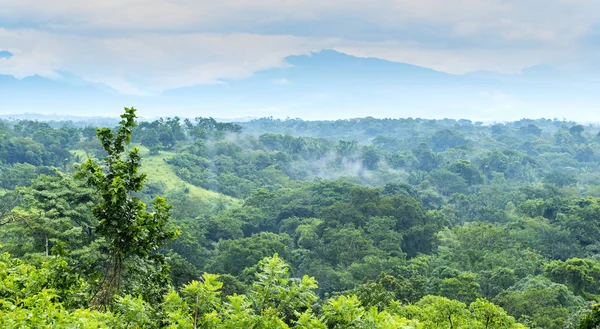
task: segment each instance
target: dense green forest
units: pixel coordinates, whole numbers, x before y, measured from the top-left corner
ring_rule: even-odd
[[[212,118],[137,120],[135,109],[128,109],[111,128],[77,122],[0,121],[0,328],[487,328],[600,329],[600,187],[600,127],[559,120],[525,120],[495,125],[466,120],[380,119],[369,118],[318,122],[266,118],[237,123],[218,122]]]

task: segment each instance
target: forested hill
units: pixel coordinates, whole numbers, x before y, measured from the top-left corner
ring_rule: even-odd
[[[494,328],[595,329],[600,323],[600,127],[559,120],[524,120],[502,124],[486,124],[464,120],[384,119],[367,118],[322,122],[266,118],[230,124],[209,118],[139,121],[134,109],[126,109],[120,125],[97,130],[96,123],[18,121],[0,121],[0,328]]]
[[[576,122],[556,119],[524,119],[513,122],[489,122],[473,121],[465,119],[446,119],[434,120],[417,118],[379,119],[370,117],[324,121],[307,121],[289,118],[284,120],[271,117],[249,120],[239,123],[247,134],[259,135],[266,133],[289,134],[296,136],[316,137],[334,140],[344,139],[357,140],[367,144],[377,137],[390,137],[400,139],[405,139],[420,133],[425,141],[431,142],[431,136],[438,131],[445,129],[455,130],[470,137],[473,133],[476,140],[477,132],[490,134],[491,133],[497,134],[503,130],[515,132],[521,132],[522,137],[529,134],[539,137],[542,131],[548,134],[553,134],[558,130],[578,125]],[[595,133],[599,131],[597,124],[585,124],[590,133]]]

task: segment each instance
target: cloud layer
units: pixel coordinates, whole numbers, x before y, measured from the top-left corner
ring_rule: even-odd
[[[14,56],[0,56],[0,73],[23,77],[35,74],[56,78],[58,71],[67,71],[91,81],[106,84],[124,93],[137,94],[158,93],[163,90],[202,83],[212,83],[224,78],[243,78],[259,70],[282,66],[284,57],[330,48],[358,56],[376,57],[415,64],[453,73],[481,70],[517,72],[523,68],[541,63],[549,64],[569,70],[586,72],[597,66],[600,41],[600,2],[593,0],[420,0],[290,0],[230,0],[208,1],[176,0],[53,0],[0,0],[0,48]]]

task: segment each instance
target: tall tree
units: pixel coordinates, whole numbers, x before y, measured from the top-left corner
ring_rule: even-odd
[[[125,108],[116,135],[108,128],[97,129],[97,135],[108,154],[101,165],[90,159],[81,166],[78,177],[87,179],[87,183],[96,189],[100,197],[100,201],[93,209],[93,214],[98,220],[97,233],[105,238],[109,255],[104,278],[92,300],[92,305],[103,308],[109,306],[113,296],[119,292],[123,276],[124,261],[133,256],[158,267],[157,271],[162,274],[168,271],[164,258],[156,254],[160,247],[177,236],[178,232],[167,228],[171,207],[164,198],[156,196],[152,204],[153,212],[149,212],[145,204],[131,193],[141,191],[147,176],[138,172],[141,165],[139,149],[135,147],[125,155],[127,146],[130,142],[133,127],[135,127],[136,108]]]

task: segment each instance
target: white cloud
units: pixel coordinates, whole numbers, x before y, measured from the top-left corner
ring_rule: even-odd
[[[273,36],[250,34],[234,34],[226,35],[193,33],[172,35],[152,34],[143,34],[127,37],[113,38],[109,37],[101,38],[46,33],[34,30],[12,31],[0,29],[0,38],[15,55],[11,60],[0,63],[0,72],[22,77],[34,74],[38,74],[50,77],[55,76],[52,70],[64,70],[80,76],[90,81],[107,84],[123,92],[139,93],[143,90],[154,93],[167,89],[203,83],[213,83],[218,79],[226,78],[233,79],[243,78],[250,75],[255,71],[284,65],[283,60],[287,55],[307,53],[311,50],[318,50],[331,44],[329,40],[320,40],[290,36]]]
[[[512,38],[515,31],[521,30],[524,36],[546,39],[549,34],[568,34],[580,31],[579,27],[595,23],[600,16],[598,2],[593,0],[530,0],[526,1],[510,0],[420,0],[330,0],[326,1],[306,0],[281,1],[277,0],[231,0],[209,1],[179,0],[91,0],[83,2],[78,0],[3,0],[0,16],[3,22],[30,23],[60,30],[75,32],[82,29],[154,31],[161,30],[190,30],[205,33],[205,29],[235,31],[236,27],[242,29],[269,23],[344,19],[349,23],[368,23],[387,28],[409,27],[412,23],[463,25],[462,33],[470,31],[464,28],[464,24],[479,26],[472,34],[481,29],[497,29],[500,33]]]
[[[275,0],[230,0],[208,1],[178,0],[0,0],[0,45],[15,55],[9,60],[0,61],[0,73],[22,77],[33,74],[55,76],[54,70],[68,71],[90,81],[104,83],[126,93],[156,93],[166,89],[202,83],[211,83],[224,78],[243,78],[258,70],[281,66],[285,56],[332,48],[354,55],[376,57],[415,64],[455,73],[477,70],[492,70],[517,73],[524,67],[540,63],[567,65],[589,61],[596,62],[595,52],[579,44],[582,37],[600,21],[600,2],[593,0],[455,0],[330,0],[326,1],[306,0],[279,1]],[[320,22],[318,30],[311,27]]]

